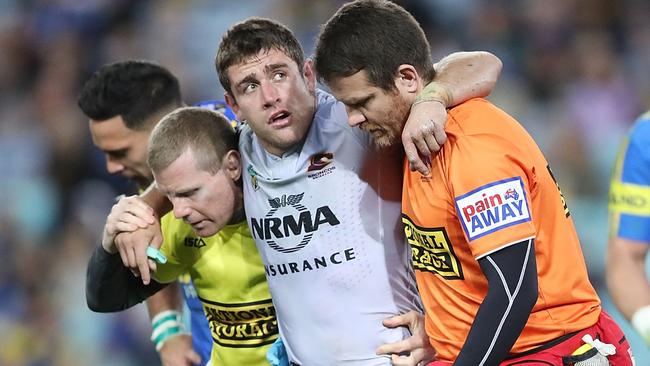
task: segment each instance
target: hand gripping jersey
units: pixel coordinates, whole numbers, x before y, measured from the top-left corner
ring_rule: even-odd
[[[473,99],[450,110],[446,128],[448,141],[432,162],[431,176],[423,176],[404,165],[403,219],[405,234],[413,249],[413,262],[420,292],[425,306],[427,334],[440,360],[452,362],[458,354],[466,338],[477,311],[487,292],[487,281],[477,261],[481,257],[527,239],[534,238],[535,258],[537,263],[539,296],[526,325],[510,352],[518,353],[533,349],[559,337],[595,325],[601,310],[599,299],[589,281],[581,249],[569,211],[547,163],[538,147],[522,126],[509,116],[483,99]]]
[[[609,209],[611,217],[610,221],[612,225],[609,232],[615,236],[642,242],[650,242],[650,110],[640,117],[637,121],[620,149],[613,174],[610,189]]]
[[[374,150],[369,136],[348,126],[344,106],[328,94],[317,90],[318,107],[310,129],[303,144],[279,158],[267,153],[249,128],[244,126],[240,138],[240,152],[243,158],[245,206],[250,228],[264,263],[269,286],[278,315],[280,332],[291,361],[301,365],[389,365],[391,359],[375,355],[375,348],[382,344],[399,341],[407,336],[405,329],[386,329],[381,321],[390,316],[421,307],[410,263],[410,252],[399,229],[400,181],[400,154],[379,154]]]
[[[163,244],[161,251],[169,258],[165,264],[158,264],[154,278],[159,282],[165,283],[176,280],[179,275],[187,273],[191,276],[198,298],[201,302],[209,324],[213,341],[211,361],[213,366],[224,365],[267,365],[265,355],[268,348],[277,338],[277,322],[264,275],[264,268],[245,222],[225,227],[213,236],[206,238],[196,237],[190,226],[168,214],[162,218]]]

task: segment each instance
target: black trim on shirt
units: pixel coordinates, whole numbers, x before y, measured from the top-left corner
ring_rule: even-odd
[[[482,366],[497,365],[509,356],[509,352],[523,329],[536,302],[538,294],[538,283],[534,245],[534,240],[530,239],[509,246],[477,260],[488,281],[488,291],[478,311],[466,340],[454,364],[456,366]]]

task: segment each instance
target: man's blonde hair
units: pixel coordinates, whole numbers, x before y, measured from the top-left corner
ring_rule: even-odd
[[[155,173],[165,169],[180,157],[188,148],[192,150],[198,168],[213,173],[217,172],[220,168],[223,156],[230,150],[237,150],[238,137],[236,132],[227,118],[219,112],[197,107],[185,107],[177,109],[163,117],[152,132],[149,141],[147,162],[151,170]]]

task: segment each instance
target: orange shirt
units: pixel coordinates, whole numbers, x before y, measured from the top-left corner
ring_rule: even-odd
[[[432,162],[430,177],[411,171],[406,162],[402,206],[406,237],[412,247],[417,282],[425,307],[427,333],[441,360],[454,361],[463,345],[478,309],[487,292],[487,281],[477,261],[482,257],[528,238],[534,238],[538,278],[539,296],[526,325],[510,352],[517,353],[532,349],[563,335],[586,328],[596,323],[600,312],[600,301],[589,280],[580,245],[568,208],[543,155],[534,141],[517,121],[485,100],[473,99],[450,110],[446,128],[448,141]]]

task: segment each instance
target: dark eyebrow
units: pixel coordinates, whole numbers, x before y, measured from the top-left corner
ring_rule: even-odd
[[[109,155],[114,156],[120,157],[126,155],[126,154],[128,151],[128,149],[124,148],[123,149],[111,150],[104,150],[104,153]]]
[[[243,78],[243,79],[236,84],[236,88],[240,88],[243,84],[254,83],[258,82],[258,79],[256,74],[255,73],[251,73]],[[273,64],[267,65],[264,67],[266,73],[272,72],[274,70],[281,68],[287,68],[289,64],[285,63],[277,63]]]
[[[374,97],[374,94],[373,94],[362,97],[345,99],[344,104],[351,106],[360,106],[364,104]]]
[[[157,188],[160,192],[169,197],[183,198],[191,196],[193,194],[199,190],[199,187],[183,188],[185,189],[174,191],[170,191],[166,190],[159,186],[157,186]]]
[[[199,188],[188,188],[190,189],[185,189],[185,190],[174,193],[173,196],[182,198],[187,197],[198,191]]]
[[[236,84],[236,88],[238,88],[242,86],[240,85],[251,83],[256,83],[258,80],[255,73],[251,73],[243,78],[243,79]]]
[[[265,72],[269,72],[280,68],[287,68],[289,64],[285,63],[276,63],[274,64],[266,65],[265,68]]]

